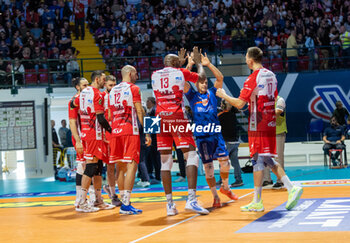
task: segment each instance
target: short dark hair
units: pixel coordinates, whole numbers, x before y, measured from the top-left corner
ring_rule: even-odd
[[[153,97],[148,97],[147,100],[149,100],[151,103],[155,105],[156,103],[155,98]]]
[[[72,80],[73,87],[75,87],[79,85],[80,83],[80,78],[78,77],[74,78]]]
[[[97,71],[93,71],[91,75],[91,82],[94,82],[97,77],[101,77],[103,75],[104,71],[102,70],[95,70]]]
[[[337,106],[335,107],[339,107],[342,106],[342,102],[341,101],[337,101],[335,105]]]
[[[256,47],[250,47],[249,49],[248,47],[247,53],[248,57],[254,60],[254,62],[258,63],[262,63],[263,53],[263,52],[260,48]]]

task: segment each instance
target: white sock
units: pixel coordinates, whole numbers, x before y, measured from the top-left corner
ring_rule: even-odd
[[[166,199],[168,204],[170,205],[174,204],[173,203],[172,193],[168,194],[166,194]]]
[[[213,187],[210,188],[210,189],[214,198],[217,198],[218,196],[217,191],[215,186]]]
[[[81,186],[76,186],[76,198],[75,205],[78,205],[79,203],[81,191]]]
[[[119,191],[121,199],[123,198],[125,194],[125,190],[121,190]]]
[[[80,189],[79,198],[79,204],[83,204],[86,200],[87,194],[88,192],[89,191],[83,188]]]
[[[188,189],[188,200],[191,201],[196,199],[196,189]]]
[[[254,197],[253,201],[256,203],[260,202],[261,201],[262,187],[254,187]]]
[[[131,191],[127,190],[125,190],[123,200],[122,200],[124,205],[128,206],[130,203],[130,201]]]
[[[284,175],[281,179],[281,180],[286,188],[287,188],[288,192],[292,189],[293,185],[288,176],[286,175]]]

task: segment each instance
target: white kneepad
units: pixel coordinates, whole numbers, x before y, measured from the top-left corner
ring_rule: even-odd
[[[189,166],[193,165],[197,167],[198,167],[199,163],[199,157],[196,151],[188,151],[190,152],[185,152],[184,155],[185,160],[187,161],[187,165],[185,166]]]
[[[265,167],[264,163],[264,159],[260,157],[257,157],[259,158],[255,161],[256,160],[252,160],[253,168],[253,172],[259,171],[263,171]]]
[[[173,161],[172,154],[161,154],[161,171],[171,171],[173,163]]]
[[[77,174],[83,175],[84,173],[84,171],[83,162],[78,161],[77,164]]]

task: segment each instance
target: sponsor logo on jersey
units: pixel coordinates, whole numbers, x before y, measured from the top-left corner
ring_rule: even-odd
[[[174,113],[173,112],[169,112],[163,111],[158,113],[160,114],[158,115],[163,116],[170,116]]]
[[[268,126],[271,127],[276,127],[276,122],[274,121],[272,121],[268,123]]]
[[[114,134],[118,134],[122,132],[123,130],[124,129],[120,129],[116,128],[117,129],[113,129],[112,133]]]

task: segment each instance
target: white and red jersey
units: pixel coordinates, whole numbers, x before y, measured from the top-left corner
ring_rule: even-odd
[[[184,112],[183,101],[183,97],[184,85],[186,81],[189,81],[195,83],[198,81],[198,74],[190,71],[186,69],[180,68],[165,67],[165,68],[157,71],[152,74],[152,86],[156,99],[156,114],[162,117],[167,116],[165,117],[173,116],[177,114],[183,116]]]
[[[76,124],[79,135],[80,136],[81,136],[80,129],[80,122],[79,107],[74,107],[73,109],[71,105],[72,101],[74,104],[75,100],[79,97],[79,94],[77,94],[73,96],[68,103],[69,119],[69,120],[74,119],[76,120]],[[74,147],[76,142],[74,136],[72,136],[72,141]]]
[[[103,96],[101,92],[97,89],[91,86],[89,86],[82,91],[79,96],[76,100],[75,104],[78,105],[79,109],[81,124],[81,139],[86,141],[93,140],[103,140],[103,135],[102,128],[97,119],[96,113],[100,113],[104,112],[103,102]]]
[[[112,137],[118,136],[131,135],[139,135],[138,119],[134,103],[141,102],[140,88],[134,84],[127,82],[123,82],[112,88],[109,94],[109,107],[111,111],[112,117]]]
[[[106,120],[109,121],[108,113],[109,107],[109,94],[106,90],[102,92],[102,94],[104,101],[103,105],[104,107],[104,112]],[[109,122],[110,124],[111,126],[111,122]]]
[[[257,131],[261,132],[270,131],[275,131],[276,127],[275,100],[278,94],[277,87],[277,80],[274,73],[267,69],[262,68],[255,71],[249,76],[245,82],[240,94],[239,98],[249,103],[249,122],[248,131]]]

